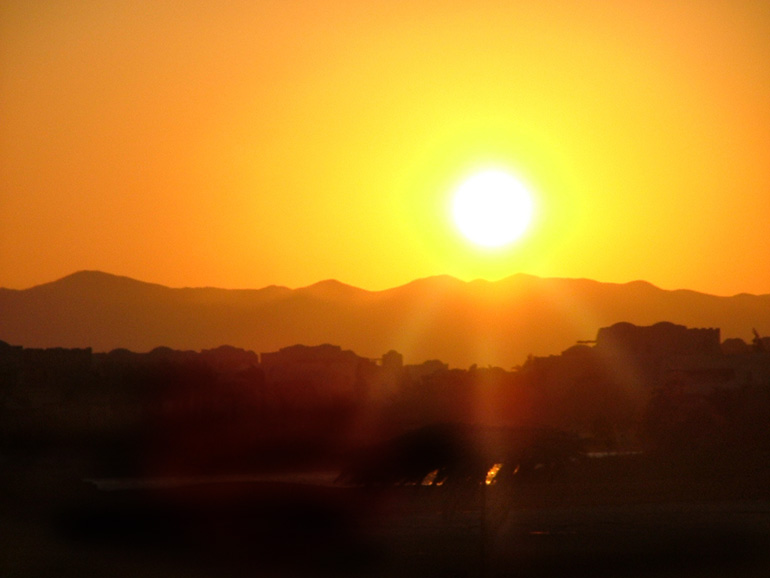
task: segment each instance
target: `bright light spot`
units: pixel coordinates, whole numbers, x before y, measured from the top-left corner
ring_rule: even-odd
[[[440,470],[436,469],[428,473],[423,479],[421,483],[422,486],[429,486],[434,484],[439,471]]]
[[[497,475],[503,464],[501,463],[495,463],[486,474],[485,483],[487,485],[491,485],[495,483],[495,479]]]
[[[517,239],[525,232],[532,218],[533,212],[533,203],[530,194],[519,181],[507,173],[497,170],[489,170],[473,175],[462,183],[455,193],[453,200],[452,211],[454,221],[461,233],[472,242],[485,247],[497,247],[508,244]]]

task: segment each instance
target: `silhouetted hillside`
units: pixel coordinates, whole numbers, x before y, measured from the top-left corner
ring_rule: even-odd
[[[480,280],[466,283],[447,276],[424,278],[390,290],[370,292],[330,280],[295,290],[273,286],[255,290],[229,290],[213,288],[170,288],[95,271],[82,271],[59,280],[24,290],[0,289],[0,340],[28,347],[92,347],[96,351],[108,351],[120,347],[143,352],[162,345],[177,349],[202,349],[227,344],[257,351],[271,351],[301,342],[308,345],[335,343],[369,357],[378,357],[392,348],[403,353],[408,363],[438,358],[458,367],[493,364],[508,368],[523,362],[528,354],[542,355],[557,354],[580,340],[595,339],[596,328],[624,321],[646,326],[664,320],[692,327],[720,327],[723,338],[738,337],[750,340],[753,326],[763,335],[770,334],[770,295],[720,297],[684,290],[668,291],[640,281],[623,284],[602,283],[585,279],[546,279],[520,274],[493,283]]]

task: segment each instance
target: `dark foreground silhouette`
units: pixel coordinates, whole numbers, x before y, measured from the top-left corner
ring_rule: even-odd
[[[4,470],[2,524],[5,536],[13,536],[2,552],[5,575],[34,576],[452,576],[764,576],[770,569],[770,480],[762,475],[736,477],[725,472],[712,478],[673,468],[644,454],[586,457],[571,437],[552,430],[514,430],[439,423],[407,432],[353,457],[336,482],[327,472],[285,472],[226,479],[206,478],[81,480],[77,456],[49,455]]]
[[[230,347],[189,353],[160,348],[143,355],[120,350],[98,355],[89,350],[30,350],[0,342],[0,535],[7,536],[0,551],[0,575],[17,576],[766,576],[770,571],[770,357],[766,341],[758,335],[753,343],[720,343],[719,332],[660,323],[646,328],[622,323],[600,330],[593,348],[581,343],[557,356],[530,358],[514,372],[492,367],[451,370],[438,360],[407,367],[393,350],[376,363],[334,346],[297,346],[262,355]]]

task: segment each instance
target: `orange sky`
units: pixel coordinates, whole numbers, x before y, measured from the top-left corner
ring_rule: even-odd
[[[643,278],[664,288],[688,288],[717,294],[770,293],[770,9],[767,1],[617,2],[380,1],[49,1],[7,0],[0,5],[0,286],[22,288],[49,281],[81,269],[97,269],[172,286],[262,287],[273,283],[297,288],[329,277],[369,289],[382,289],[431,275],[497,279],[519,272],[620,282]],[[451,188],[474,169],[503,167],[515,173],[536,195],[537,217],[525,238],[505,250],[483,251],[460,239],[448,219]]]

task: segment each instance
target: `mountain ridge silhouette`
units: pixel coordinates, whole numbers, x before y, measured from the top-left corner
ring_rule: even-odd
[[[476,280],[467,282],[445,275],[418,279],[390,289],[370,291],[330,279],[295,289],[273,285],[258,289],[227,289],[211,287],[174,288],[98,271],[80,271],[57,280],[25,289],[0,289],[0,340],[27,347],[92,347],[96,352],[122,348],[145,352],[159,346],[197,350],[226,344],[262,352],[300,343],[308,345],[331,343],[375,359],[392,348],[402,353],[409,364],[439,358],[457,368],[473,364],[509,367],[522,363],[529,354],[540,355],[558,354],[580,340],[593,340],[599,328],[623,321],[645,326],[665,320],[693,327],[720,327],[723,339],[730,337],[750,338],[754,327],[763,335],[770,334],[770,295],[738,294],[727,298],[686,289],[666,290],[641,280],[624,283],[605,283],[589,279],[543,278],[521,273],[496,281]]]

